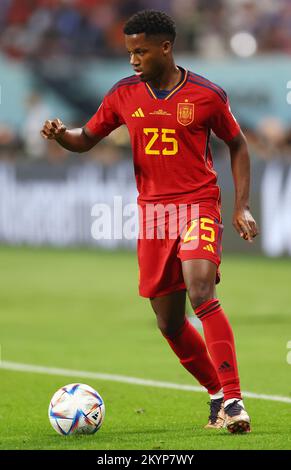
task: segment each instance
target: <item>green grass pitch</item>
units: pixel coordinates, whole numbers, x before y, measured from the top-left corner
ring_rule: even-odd
[[[148,301],[139,297],[137,290],[137,264],[135,254],[86,250],[62,250],[1,247],[0,302],[1,308],[0,323],[2,360],[46,366],[122,375],[183,384],[198,385],[180,365],[159,332]],[[232,435],[223,430],[204,430],[208,415],[207,394],[157,388],[98,380],[65,377],[12,371],[0,369],[1,381],[0,436],[0,449],[184,449],[291,449],[291,433],[290,428],[291,404],[247,398],[245,403],[252,419],[252,433],[248,435]],[[291,366],[287,362],[287,342],[291,340],[290,295],[287,284],[291,277],[291,265],[288,259],[273,260],[256,257],[225,256],[222,265],[222,281],[218,289],[218,295],[230,319],[235,332],[242,389],[254,393],[291,397]],[[97,389],[105,401],[106,417],[101,430],[92,436],[59,436],[51,427],[46,414],[50,398],[60,386],[77,381],[87,383]]]

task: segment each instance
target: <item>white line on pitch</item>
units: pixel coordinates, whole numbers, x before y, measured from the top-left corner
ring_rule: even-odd
[[[7,361],[0,361],[0,369],[22,372],[40,373],[41,374],[63,376],[100,380],[111,381],[130,384],[177,390],[197,392],[203,392],[206,390],[202,387],[198,386],[178,384],[166,382],[142,379],[120,375],[115,375],[86,371],[82,371],[49,367],[28,364],[24,364]],[[250,392],[242,392],[244,397],[286,403],[291,403],[291,398],[281,396],[261,394],[258,394]]]

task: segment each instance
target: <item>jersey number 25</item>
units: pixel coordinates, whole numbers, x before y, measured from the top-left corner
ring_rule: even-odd
[[[167,129],[161,128],[163,129],[153,128],[144,128],[143,130],[145,135],[151,137],[145,148],[145,153],[148,155],[174,155],[178,153],[178,143],[177,139],[172,135],[176,133],[175,129]],[[161,150],[153,148],[155,143],[160,138],[162,142],[170,145],[165,145]]]

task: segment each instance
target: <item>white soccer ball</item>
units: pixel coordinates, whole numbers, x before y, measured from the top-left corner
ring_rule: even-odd
[[[51,400],[48,411],[49,419],[52,426],[60,435],[82,434],[92,434],[99,430],[103,422],[105,414],[105,406],[102,398],[93,388],[85,384],[73,383],[62,387],[54,394]]]

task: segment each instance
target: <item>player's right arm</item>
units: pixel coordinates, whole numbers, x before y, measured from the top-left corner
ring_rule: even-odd
[[[46,139],[55,140],[63,147],[70,151],[79,153],[88,151],[104,137],[92,133],[89,129],[79,128],[68,130],[60,119],[57,118],[53,120],[47,120],[44,125],[40,133],[41,133],[42,137]]]
[[[115,129],[124,123],[123,119],[119,110],[119,103],[115,93],[110,91],[104,98],[101,104],[96,112],[86,124],[85,127],[68,130],[60,119],[48,120],[45,123],[40,133],[46,139],[54,139],[63,147],[70,151],[79,153],[88,151],[102,139]]]

